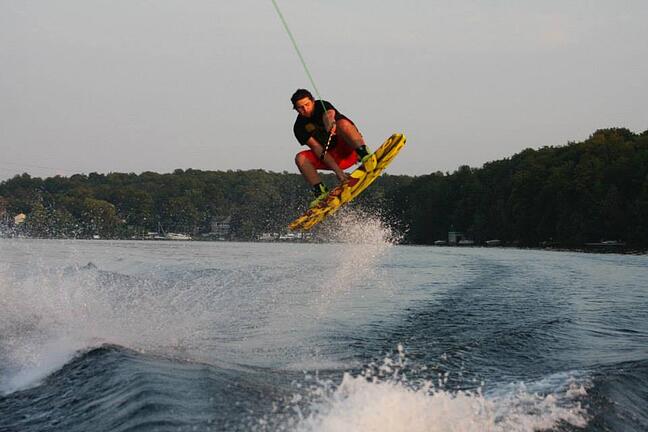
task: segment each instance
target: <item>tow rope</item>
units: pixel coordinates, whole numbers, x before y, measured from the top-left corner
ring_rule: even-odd
[[[297,54],[307,76],[316,94],[322,105],[324,115],[327,111],[322,98],[317,87],[310,71],[294,37],[278,5],[275,0],[271,0],[278,15],[288,35]],[[332,131],[329,135],[327,142],[319,159],[323,160],[327,152],[330,145],[333,134]]]

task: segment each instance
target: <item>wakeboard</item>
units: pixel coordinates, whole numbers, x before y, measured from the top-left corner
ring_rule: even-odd
[[[327,197],[321,201],[314,207],[309,209],[287,226],[292,230],[300,230],[305,231],[310,229],[334,213],[343,205],[349,202],[360,194],[372,183],[378,178],[384,169],[388,166],[405,144],[407,138],[402,134],[392,134],[375,152],[377,162],[376,167],[372,170],[368,170],[362,165],[356,169],[350,174],[350,178],[344,183],[339,185],[330,191]]]

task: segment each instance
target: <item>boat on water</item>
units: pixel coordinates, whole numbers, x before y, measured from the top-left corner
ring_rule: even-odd
[[[178,233],[166,233],[162,238],[166,240],[190,240],[193,238],[192,237],[186,234]]]

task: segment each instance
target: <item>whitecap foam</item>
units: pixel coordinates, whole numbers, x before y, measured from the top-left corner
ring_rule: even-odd
[[[412,432],[419,431],[446,431],[450,430],[473,431],[484,431],[483,425],[494,423],[494,412],[490,403],[480,396],[462,392],[454,394],[442,391],[430,395],[426,389],[413,390],[396,382],[367,381],[366,377],[345,374],[341,384],[329,398],[314,408],[314,412],[298,424],[296,430],[301,431],[404,431]]]
[[[203,299],[218,298],[212,292],[211,282],[194,281],[190,289],[174,285],[170,287],[154,279],[129,277],[114,273],[102,272],[94,267],[77,266],[60,269],[34,268],[31,275],[12,278],[6,273],[1,274],[0,299],[0,392],[7,393],[37,385],[47,376],[60,368],[80,352],[106,344],[114,344],[138,350],[171,353],[177,348],[184,349],[191,348],[196,337],[212,329],[206,330],[214,312],[227,317],[226,311],[212,309]]]
[[[105,293],[97,288],[97,271],[93,269],[69,268],[57,271],[35,268],[32,275],[13,278],[6,273],[2,274],[2,295],[0,299],[0,359],[2,363],[2,374],[0,378],[0,391],[7,393],[37,385],[43,378],[61,367],[82,349],[99,345],[114,335],[110,330],[115,328],[104,321],[106,300]]]
[[[296,430],[306,432],[370,431],[411,432],[457,431],[466,432],[532,431],[548,429],[564,422],[583,427],[586,423],[585,415],[579,404],[571,406],[561,406],[556,395],[550,394],[545,396],[520,392],[505,399],[488,399],[479,392],[436,390],[424,387],[416,390],[397,382],[368,381],[365,377],[345,374],[341,383],[332,395],[316,406],[311,414],[297,425]]]
[[[338,385],[317,380],[313,386],[299,385],[307,388],[308,406],[295,406],[293,417],[277,421],[282,425],[265,420],[261,423],[278,429],[302,432],[339,432],[343,431],[372,432],[425,432],[446,431],[469,432],[527,432],[550,429],[564,422],[581,428],[587,424],[587,414],[580,401],[587,393],[585,384],[581,383],[570,374],[558,374],[537,382],[505,384],[486,395],[480,387],[470,391],[446,389],[447,374],[439,375],[438,380],[424,380],[416,383],[406,380],[407,373],[427,369],[410,365],[405,357],[403,347],[399,346],[397,358],[388,357],[380,364],[373,364],[359,374],[344,373],[342,380]],[[302,398],[293,398],[285,403],[302,402]]]
[[[52,373],[62,367],[78,352],[88,345],[84,342],[69,338],[60,338],[39,345],[27,344],[20,348],[15,349],[10,356],[5,356],[7,361],[5,365],[5,376],[0,382],[0,392],[6,394],[36,386]]]

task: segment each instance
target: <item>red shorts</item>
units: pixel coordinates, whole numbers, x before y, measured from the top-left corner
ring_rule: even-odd
[[[341,169],[343,170],[352,166],[358,162],[358,157],[355,151],[338,135],[336,146],[328,151],[327,154],[331,155]],[[313,151],[309,149],[310,150],[305,150],[298,153],[309,160],[314,167],[319,170],[330,170],[330,168],[322,161],[317,157]]]

